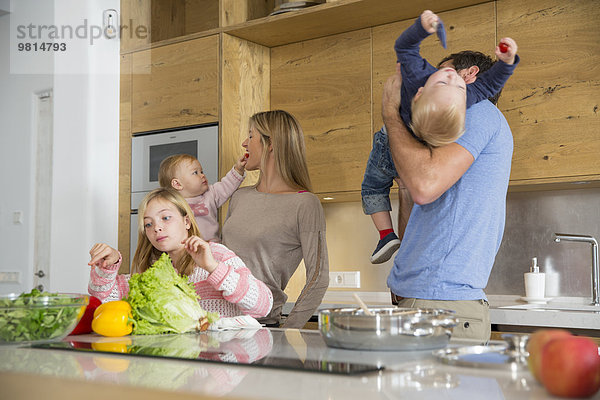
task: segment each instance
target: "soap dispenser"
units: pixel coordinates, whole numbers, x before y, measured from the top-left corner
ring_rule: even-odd
[[[526,298],[534,300],[538,300],[544,299],[545,295],[545,274],[539,272],[539,267],[537,263],[537,257],[533,257],[530,269],[530,272],[524,274],[525,286],[525,290]]]

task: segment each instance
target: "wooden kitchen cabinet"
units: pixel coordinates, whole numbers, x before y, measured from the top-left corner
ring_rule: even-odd
[[[132,108],[132,133],[200,124],[219,122],[219,35],[206,37],[133,53]]]
[[[241,143],[247,134],[248,117],[258,111],[282,108],[297,116],[305,131],[309,166],[314,189],[321,198],[330,194],[337,201],[360,201],[360,186],[374,131],[381,127],[381,98],[383,83],[394,70],[393,41],[427,6],[415,0],[335,0],[297,12],[268,17],[276,0],[164,0],[121,0],[122,21],[152,26],[150,38],[122,38],[123,67],[131,70],[129,99],[122,91],[121,107],[130,110],[122,113],[121,139],[129,141],[132,133],[213,122],[220,123],[220,178],[226,173],[242,151]],[[600,126],[598,98],[600,59],[600,9],[588,0],[575,0],[566,5],[558,0],[439,0],[428,5],[443,18],[448,32],[448,50],[441,48],[433,36],[422,44],[423,55],[433,63],[451,52],[469,49],[490,53],[501,37],[510,36],[518,40],[521,62],[504,89],[498,105],[511,126],[515,144],[510,185],[511,190],[530,190],[554,184],[563,185],[585,181],[600,183]],[[129,176],[124,171],[128,162],[127,145],[121,145],[121,197],[129,197]],[[128,226],[128,203],[120,211],[120,227]],[[129,229],[119,229],[119,243],[128,242]],[[256,183],[257,174],[253,172],[244,184]]]
[[[498,0],[498,35],[513,37],[518,42],[521,62],[505,88],[499,104],[512,129],[514,137],[514,150],[511,177],[511,188],[535,184],[592,181],[600,181],[600,24],[600,10],[598,3],[585,0],[574,0],[567,4],[557,0],[532,0],[527,2],[516,0]]]
[[[146,49],[159,42],[197,33],[204,34],[219,28],[219,0],[121,0],[121,24],[122,28],[121,39],[121,52],[125,53],[133,51]]]
[[[359,189],[371,145],[371,91],[370,76],[371,32],[369,28],[357,31],[271,48],[271,108],[287,110],[298,119],[304,131],[308,165],[314,192],[319,193],[346,192]]]
[[[257,112],[271,109],[270,102],[270,48],[225,34],[222,38],[222,59],[221,72],[222,112],[220,122],[220,129],[221,135],[219,168],[221,177],[226,174],[245,151],[241,145],[248,136],[249,125],[248,127],[249,118]],[[247,171],[247,175],[242,185],[246,186],[256,184],[259,175],[257,171]],[[222,209],[221,216],[226,216],[226,206]]]
[[[131,124],[132,66],[132,54],[122,54],[120,64],[121,69],[120,78],[120,110],[119,133],[119,198],[118,207],[119,211],[118,224],[118,248],[122,250],[122,260],[120,273],[130,273],[130,268],[129,251],[123,251],[125,249],[129,249],[130,233],[131,174]]]
[[[498,106],[505,116],[513,133],[514,149],[510,182],[511,190],[546,188],[548,183],[557,188],[569,188],[568,184],[600,180],[600,124],[598,102],[600,81],[598,74],[600,59],[600,27],[592,21],[600,20],[600,10],[588,1],[581,0],[570,3],[568,7],[558,1],[539,0],[527,2],[516,0],[498,1],[440,13],[448,32],[448,49],[444,50],[433,37],[423,41],[422,53],[433,65],[445,55],[467,49],[474,49],[493,55],[493,49],[502,37],[509,36],[517,40],[521,62],[503,90]],[[373,28],[373,115],[375,127],[381,126],[381,99],[383,84],[391,73],[390,64],[396,58],[390,44],[413,21],[402,21]]]

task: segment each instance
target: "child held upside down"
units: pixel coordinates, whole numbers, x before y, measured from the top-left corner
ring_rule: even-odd
[[[394,46],[401,69],[402,78],[400,114],[404,122],[414,136],[426,146],[437,147],[452,143],[464,133],[466,108],[497,94],[512,74],[519,61],[516,42],[510,38],[503,38],[495,53],[500,62],[496,62],[489,70],[477,76],[475,82],[466,85],[463,73],[449,67],[437,69],[420,56],[420,42],[428,36],[436,31],[436,25],[442,22],[433,12],[426,10],[396,41]],[[388,261],[400,245],[400,240],[393,230],[390,214],[391,208],[389,192],[397,173],[390,152],[385,126],[374,134],[373,147],[370,154],[361,188],[362,203],[365,214],[370,215],[380,235],[380,240],[370,259],[374,265]]]

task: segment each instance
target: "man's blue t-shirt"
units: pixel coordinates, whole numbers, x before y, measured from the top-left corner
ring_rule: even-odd
[[[461,178],[437,200],[427,205],[414,205],[403,239],[387,281],[388,286],[394,294],[405,297],[435,300],[469,300],[486,299],[484,291],[503,235],[505,220],[506,196],[510,172],[513,147],[512,133],[502,113],[489,101],[485,100],[470,107],[466,114],[466,133],[456,141],[473,155],[474,162]]]

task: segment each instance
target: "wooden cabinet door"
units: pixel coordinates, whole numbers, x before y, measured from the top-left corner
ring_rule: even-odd
[[[497,2],[499,36],[511,36],[518,42],[521,61],[506,87],[500,100],[500,108],[506,116],[514,134],[514,151],[511,176],[511,186],[525,185],[535,183],[555,183],[600,180],[600,24],[600,3],[586,0],[574,0],[567,4],[558,0],[502,0]]]
[[[161,129],[186,126],[198,124],[218,122],[219,98],[219,35],[211,36],[163,46],[134,53],[133,60],[132,101],[132,133]]]
[[[309,171],[315,193],[359,191],[371,145],[372,132],[371,119],[371,40],[370,29],[357,31],[271,48],[271,109],[284,109],[293,114],[299,121],[304,131]]]

